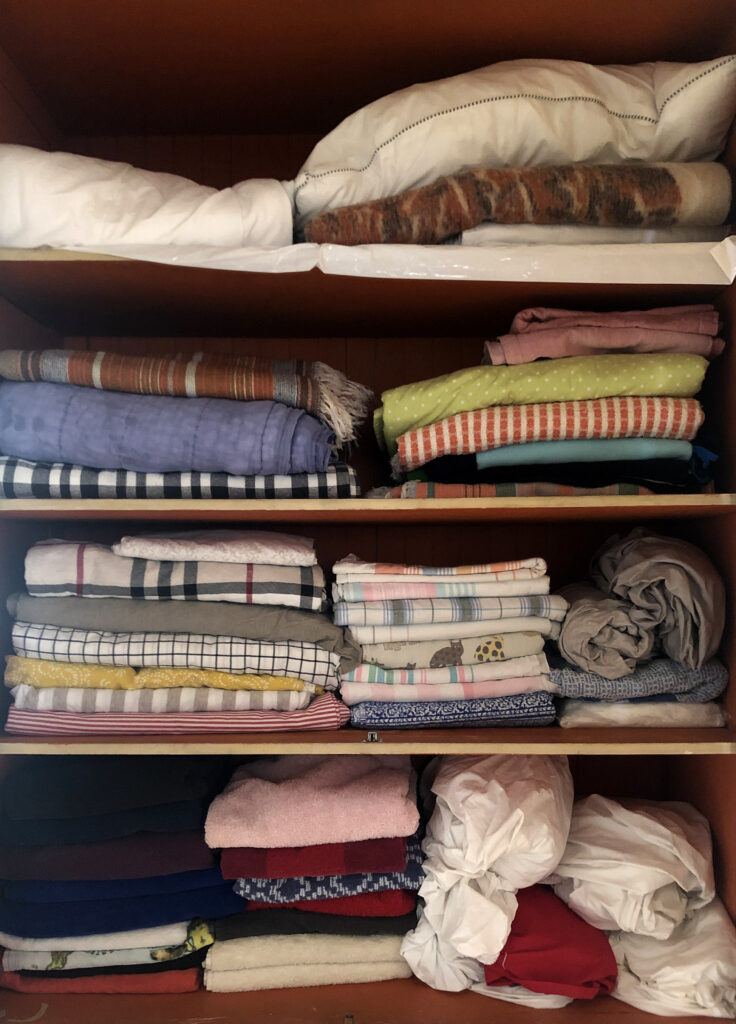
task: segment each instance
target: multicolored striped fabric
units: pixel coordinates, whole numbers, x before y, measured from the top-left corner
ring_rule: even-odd
[[[610,496],[625,495],[639,496],[653,494],[651,490],[645,487],[624,483],[618,483],[595,488],[575,487],[549,482],[482,484],[462,484],[409,481],[399,486],[385,490],[381,497],[396,499],[434,499],[548,497]]]
[[[387,685],[372,683],[343,683],[341,687],[341,698],[346,705],[351,706],[368,701],[383,701],[392,703],[465,701],[476,699],[494,698],[544,690],[556,692],[549,676],[538,675],[467,683],[396,685]]]
[[[508,445],[532,442],[588,438],[655,437],[691,440],[705,419],[700,403],[691,398],[612,397],[579,401],[552,402],[526,405],[496,406],[458,414],[403,434],[398,439],[394,467],[400,471],[409,471],[441,456],[473,453]]]
[[[14,687],[11,692],[16,709],[40,711],[66,711],[84,714],[105,713],[109,712],[131,714],[143,713],[166,714],[185,712],[258,711],[275,711],[284,712],[300,710],[308,707],[314,695],[307,691],[228,691],[209,688],[180,687],[161,690],[125,690],[66,688],[39,688],[28,685]]]
[[[424,623],[473,622],[530,616],[542,617],[557,621],[564,619],[569,603],[558,595],[547,596],[519,596],[504,598],[456,598],[339,603],[334,606],[334,620],[337,625],[362,626],[410,625]]]
[[[191,734],[331,730],[340,728],[349,721],[350,712],[333,694],[325,694],[315,699],[306,709],[297,711],[241,711],[174,713],[166,715],[155,713],[126,714],[118,713],[83,714],[60,711],[27,711],[10,706],[4,731],[12,734],[39,735],[135,734],[140,735],[173,734]]]
[[[445,684],[461,684],[549,673],[549,665],[544,652],[503,660],[499,659],[469,664],[450,664],[434,668],[394,669],[381,667],[377,664],[362,663],[353,670],[341,675],[341,687],[348,683],[369,683],[407,686]]]
[[[333,564],[333,571],[337,580],[343,582],[342,577],[356,577],[377,575],[384,578],[379,582],[386,582],[385,577],[421,576],[426,577],[465,576],[482,577],[486,582],[525,579],[536,579],[547,574],[547,565],[543,558],[530,558],[521,560],[448,567],[409,565],[398,563],[366,562],[354,555],[349,555]]]
[[[333,600],[337,602],[342,601],[350,603],[402,599],[484,597],[494,597],[524,595],[544,595],[549,593],[550,581],[548,575],[531,580],[513,580],[494,582],[437,582],[405,580],[398,582],[374,582],[370,581],[342,583],[336,583],[332,589]]]

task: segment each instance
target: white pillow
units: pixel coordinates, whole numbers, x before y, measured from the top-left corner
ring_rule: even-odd
[[[736,109],[736,55],[696,64],[656,62],[630,66],[598,66],[563,60],[519,60],[500,63],[451,78],[413,86],[377,100],[348,117],[316,145],[296,178],[295,191],[298,228],[321,211],[396,194],[472,166],[515,166],[578,162],[614,163],[633,159],[674,162],[716,159],[722,148]]]
[[[293,243],[293,224],[290,186],[273,179],[253,179],[220,191],[175,175],[142,170],[127,164],[60,152],[51,153],[23,146],[1,145],[0,150],[0,245],[19,247],[55,246],[142,245],[284,246]]]

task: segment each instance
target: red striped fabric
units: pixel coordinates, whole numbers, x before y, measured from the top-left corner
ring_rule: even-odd
[[[152,713],[103,713],[81,714],[57,711],[28,711],[10,707],[5,728],[6,733],[50,735],[128,734],[151,735],[173,733],[185,734],[202,733],[305,731],[337,729],[347,724],[350,717],[348,708],[332,694],[325,694],[316,698],[307,709],[287,712],[267,711],[243,711],[175,713],[164,715]]]

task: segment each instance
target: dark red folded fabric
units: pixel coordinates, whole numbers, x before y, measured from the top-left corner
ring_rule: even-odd
[[[84,880],[88,881],[142,878],[210,868],[216,863],[212,850],[206,846],[202,830],[162,833],[141,832],[120,838],[72,845],[20,846],[0,845],[0,880],[30,880],[41,879],[52,881]]]
[[[33,993],[107,993],[115,994],[134,993],[173,993],[194,991],[201,987],[201,968],[192,968],[188,970],[141,974],[108,975],[102,974],[93,976],[72,978],[22,975],[15,972],[0,972],[0,987],[20,992]]]
[[[384,873],[400,871],[407,867],[407,847],[405,838],[397,837],[300,847],[264,849],[248,847],[223,849],[221,856],[221,870],[223,879],[250,878],[262,878],[273,879],[366,873]]]
[[[605,933],[583,921],[560,900],[549,887],[539,885],[517,891],[518,907],[507,942],[494,964],[484,966],[486,984],[490,986],[517,984],[537,993],[561,995],[581,999],[591,999],[600,994],[610,993],[616,983],[617,967],[614,955]]]
[[[370,916],[385,917],[399,916],[412,912],[416,907],[417,898],[415,892],[403,890],[389,890],[373,893],[364,893],[351,896],[317,900],[301,900],[290,903],[278,904],[254,901],[248,901],[246,910],[277,909],[290,908],[313,912],[362,917]]]

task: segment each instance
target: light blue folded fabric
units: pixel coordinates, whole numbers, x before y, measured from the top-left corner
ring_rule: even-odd
[[[55,383],[3,381],[0,385],[0,450],[3,454],[36,461],[69,463],[100,469],[122,469],[146,473],[186,471],[255,475],[325,472],[330,461],[334,436],[327,426],[305,412],[276,402],[129,394]]]
[[[611,679],[567,665],[563,668],[555,667],[555,659],[551,657],[550,681],[558,687],[560,695],[569,698],[605,701],[624,701],[636,699],[649,699],[667,694],[679,702],[694,703],[705,703],[718,697],[726,688],[728,681],[728,671],[718,660],[712,659],[697,669],[690,669],[670,659],[662,658],[638,666],[632,674],[616,679]]]
[[[692,454],[692,445],[688,441],[654,438],[624,438],[620,439],[588,439],[533,442],[525,444],[517,444],[476,453],[476,464],[478,470],[494,467],[533,464],[556,464],[604,461],[641,461],[651,459],[672,459],[688,461]]]
[[[437,701],[424,701],[401,703],[369,701],[360,703],[350,708],[352,726],[360,728],[384,729],[395,728],[437,728],[485,726],[544,726],[552,723],[555,718],[555,705],[551,694],[544,690],[529,693],[503,697],[441,702]]]
[[[419,838],[415,835],[407,840],[407,865],[402,871],[379,873],[359,873],[348,875],[307,876],[277,879],[259,878],[238,878],[233,887],[235,893],[249,900],[272,903],[289,903],[299,900],[331,899],[368,893],[401,889],[415,891],[419,889],[425,878],[422,868],[423,857]]]

